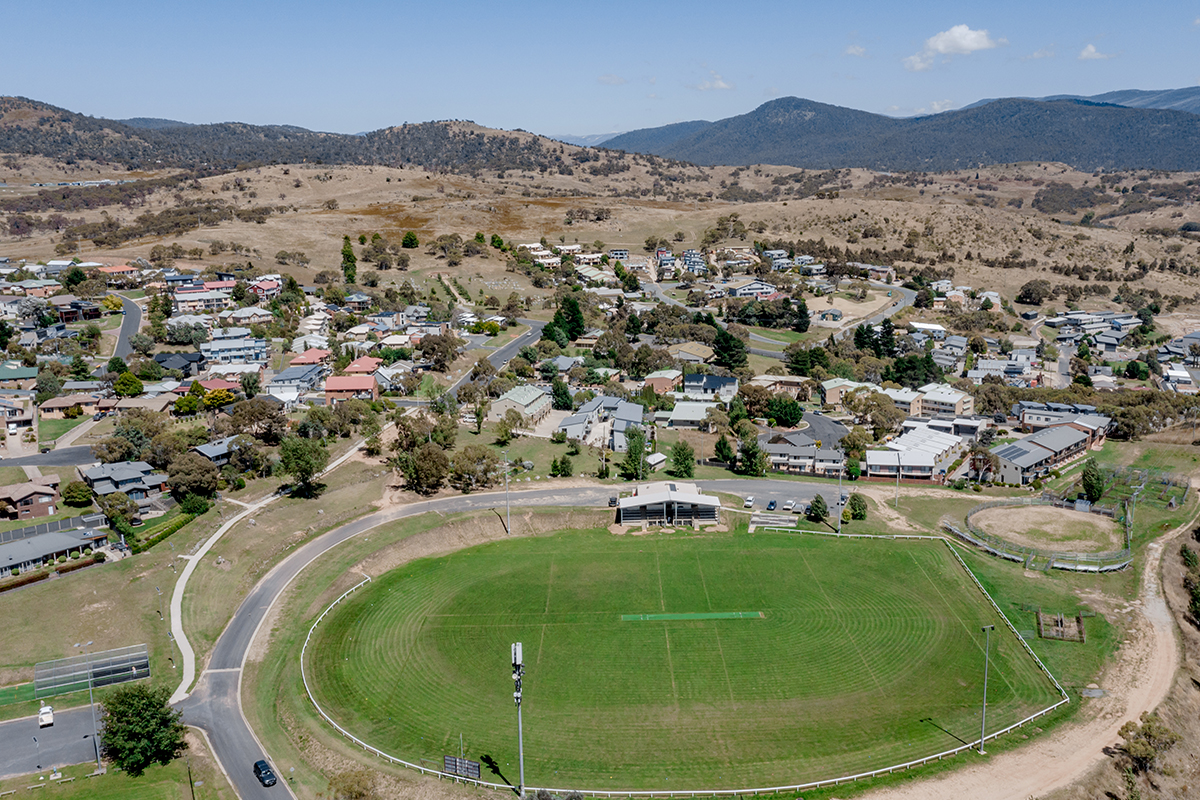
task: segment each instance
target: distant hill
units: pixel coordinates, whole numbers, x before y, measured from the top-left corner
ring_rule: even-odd
[[[466,122],[433,122],[402,125],[356,135],[315,132],[295,126],[279,125],[260,126],[238,123],[193,125],[164,120],[115,121],[86,116],[25,98],[0,96],[0,153],[41,155],[67,163],[83,160],[120,164],[132,169],[150,166],[226,169],[253,163],[298,163],[412,165],[463,173],[517,169],[565,171],[581,167],[594,174],[607,174],[629,168],[618,163],[625,157],[622,153],[593,152],[583,159],[574,158],[579,149],[531,134],[488,129]]]
[[[817,169],[861,167],[883,170],[934,171],[1022,161],[1059,161],[1085,170],[1151,168],[1171,170],[1200,170],[1200,116],[1178,111],[1127,107],[1072,99],[1051,101],[1004,99],[969,108],[930,116],[899,119],[792,97],[771,100],[749,113],[710,123],[685,123],[633,132],[606,141],[604,147],[647,153],[703,165],[775,164]]]
[[[133,128],[152,130],[160,130],[170,128],[191,126],[190,123],[166,119],[138,117],[121,120],[114,120],[117,122]]]
[[[715,124],[705,120],[696,120],[671,124],[659,127],[634,130],[611,138],[604,142],[605,148],[625,150],[631,152],[654,152],[695,134]]]
[[[1119,90],[1091,96],[1065,95],[1057,95],[1040,98],[1023,98],[1043,101],[1066,100],[1079,100],[1120,105],[1132,108],[1145,108],[1182,111],[1200,115],[1200,87],[1186,87],[1188,88],[1165,90]],[[996,101],[996,99],[983,99],[964,108],[972,108]]]
[[[545,134],[546,138],[582,147],[596,147],[616,136],[622,135],[619,133],[607,133],[603,134],[578,135],[570,134]]]

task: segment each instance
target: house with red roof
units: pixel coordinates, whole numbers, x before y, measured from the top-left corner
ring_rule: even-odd
[[[299,366],[321,364],[325,363],[332,354],[332,351],[316,348],[310,348],[292,359],[288,366]]]
[[[263,279],[249,285],[249,290],[261,299],[271,299],[279,295],[282,287],[280,281],[272,279]]]
[[[348,374],[373,374],[383,363],[383,359],[367,356],[363,356],[351,362],[343,371]]]
[[[326,402],[330,405],[351,399],[377,400],[379,396],[377,383],[373,375],[355,375],[333,376],[327,379],[325,385],[325,394]]]

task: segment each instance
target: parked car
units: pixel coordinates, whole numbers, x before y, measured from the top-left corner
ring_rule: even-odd
[[[98,421],[102,419],[102,415],[101,413],[97,413],[93,415],[92,420],[94,421]]]
[[[38,723],[40,728],[53,726],[54,720],[53,708],[48,705],[41,705],[38,716]]]
[[[744,500],[743,508],[752,508],[754,505],[754,496],[749,496]]]
[[[796,505],[796,500],[789,500],[784,503],[782,510],[788,512],[792,511]]]
[[[253,766],[253,770],[256,777],[265,788],[276,784],[277,779],[270,765],[264,760],[259,760]]]
[[[610,496],[608,503],[609,507],[614,507],[618,506],[618,498],[615,496]]]
[[[776,500],[769,500],[766,510],[769,511],[774,511],[777,506]]]
[[[39,448],[39,452],[43,454],[49,453],[53,449],[51,445],[45,444]]]

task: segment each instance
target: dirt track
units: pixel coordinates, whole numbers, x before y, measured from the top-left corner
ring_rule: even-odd
[[[1069,725],[1041,741],[991,758],[986,763],[962,769],[938,778],[866,794],[870,800],[1027,800],[1073,784],[1107,758],[1102,750],[1119,742],[1118,729],[1126,721],[1155,708],[1167,697],[1180,665],[1176,626],[1162,593],[1159,577],[1164,546],[1174,541],[1178,533],[1191,527],[1194,520],[1147,547],[1147,561],[1143,576],[1140,615],[1146,624],[1131,632],[1115,663],[1100,683],[1108,694],[1102,699],[1085,701],[1086,722]],[[1081,702],[1076,695],[1071,702]]]

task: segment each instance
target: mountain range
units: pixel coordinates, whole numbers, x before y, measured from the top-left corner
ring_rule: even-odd
[[[702,165],[774,164],[817,169],[853,167],[905,171],[933,171],[1026,161],[1058,161],[1080,169],[1133,169],[1200,170],[1200,115],[1178,110],[1130,107],[1075,98],[1039,100],[1004,98],[941,114],[901,119],[790,97],[768,101],[752,112],[714,122],[696,121],[628,132],[603,142],[605,148],[652,154]]]
[[[25,98],[0,96],[0,153],[41,155],[68,163],[84,160],[121,164],[131,169],[159,166],[226,169],[253,163],[300,163],[408,165],[465,173],[517,170],[569,171],[585,163],[592,174],[610,174],[626,169],[623,151],[706,165],[773,164],[815,169],[862,167],[886,171],[934,171],[1022,161],[1056,161],[1081,169],[1129,169],[1200,170],[1200,112],[1200,88],[1152,92],[1131,90],[1098,95],[1124,104],[1077,97],[1007,98],[982,101],[962,109],[929,116],[897,118],[791,97],[773,100],[748,113],[714,122],[699,120],[621,133],[588,150],[523,131],[492,130],[466,122],[432,122],[402,125],[359,134],[321,133],[290,125],[196,124],[153,118],[114,120],[90,117]],[[602,137],[570,137],[588,143]]]

